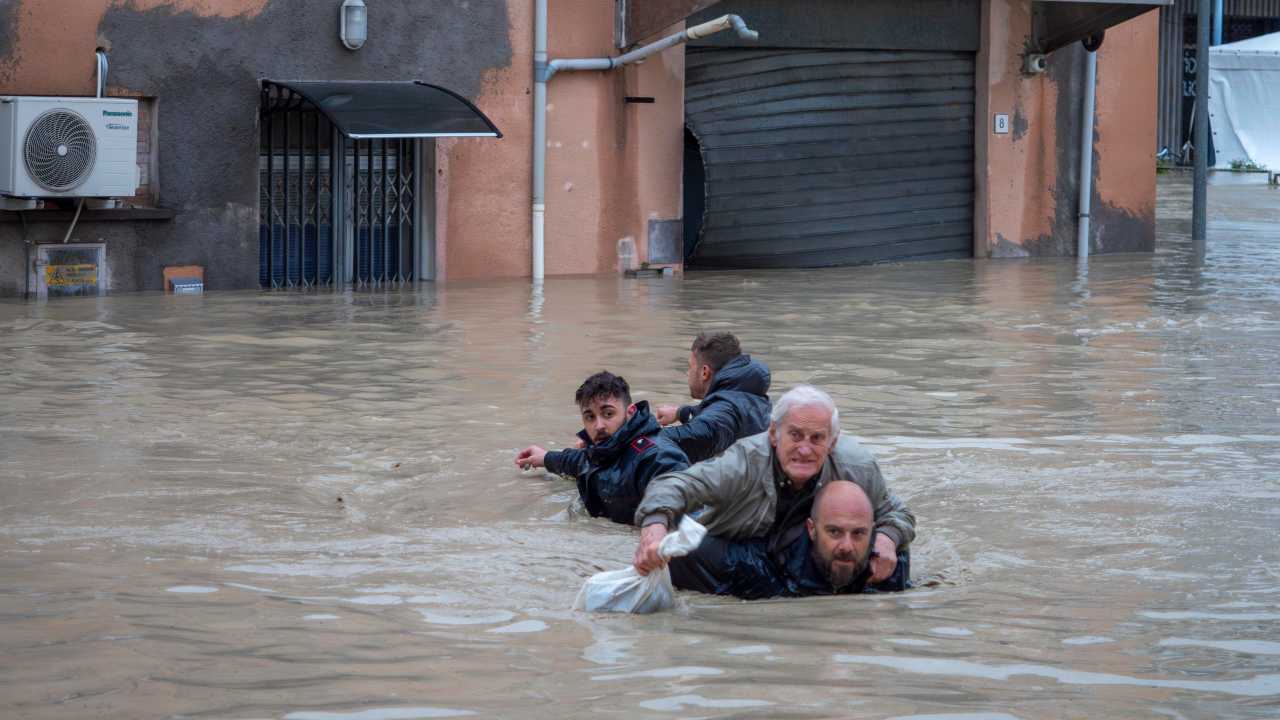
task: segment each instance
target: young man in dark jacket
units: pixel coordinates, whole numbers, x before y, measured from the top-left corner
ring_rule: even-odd
[[[620,523],[631,524],[638,505],[651,479],[664,473],[686,469],[690,463],[678,446],[663,437],[660,426],[649,410],[647,400],[632,404],[628,385],[624,378],[602,371],[589,377],[576,391],[575,400],[580,410],[584,430],[578,433],[584,448],[549,451],[535,445],[521,450],[514,463],[521,468],[544,467],[551,473],[575,479],[584,505],[593,518],[603,516]]]
[[[770,371],[766,365],[743,354],[738,339],[730,333],[704,333],[699,334],[692,343],[689,360],[688,385],[691,397],[701,400],[700,404],[683,406],[667,405],[659,406],[655,412],[658,421],[665,426],[664,435],[680,446],[693,464],[718,455],[739,439],[765,431],[769,427],[771,403],[767,394],[770,386]],[[681,425],[672,425],[678,419]]]
[[[894,573],[882,582],[872,584],[870,560],[875,546],[874,516],[870,502],[858,484],[848,481],[834,481],[822,487],[816,495],[809,518],[803,523],[769,537],[735,540],[708,536],[691,555],[672,559],[669,564],[673,584],[678,588],[712,594],[731,595],[746,599],[902,591],[909,585],[909,559],[906,553],[899,553]]]

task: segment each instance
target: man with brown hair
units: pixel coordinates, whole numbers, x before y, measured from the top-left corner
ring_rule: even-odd
[[[522,468],[544,467],[551,473],[575,479],[583,504],[593,517],[603,516],[620,523],[631,524],[637,507],[651,479],[661,474],[686,469],[689,464],[683,452],[673,443],[662,437],[660,427],[649,411],[647,402],[632,403],[629,386],[624,378],[603,370],[587,378],[574,394],[584,428],[578,435],[582,447],[549,452],[536,444],[525,448],[515,458],[515,465]]]
[[[729,332],[703,333],[696,337],[691,346],[687,379],[691,397],[702,401],[698,404],[679,407],[672,405],[658,406],[654,411],[659,423],[665,426],[663,436],[678,444],[693,464],[718,455],[739,439],[762,432],[769,427],[771,404],[767,394],[770,386],[770,371],[766,365],[742,353],[738,339]],[[681,425],[673,425],[678,419]]]

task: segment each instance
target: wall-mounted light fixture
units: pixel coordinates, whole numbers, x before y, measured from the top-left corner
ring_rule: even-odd
[[[368,30],[367,17],[367,10],[364,0],[343,0],[340,10],[340,38],[344,46],[351,50],[357,50],[366,43]]]

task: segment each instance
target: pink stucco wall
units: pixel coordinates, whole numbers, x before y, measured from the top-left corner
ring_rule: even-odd
[[[638,260],[646,260],[647,220],[680,218],[683,133],[683,49],[677,46],[639,65],[608,72],[560,73],[548,84],[545,252],[546,275],[602,273],[616,270],[618,240],[631,237],[638,250]],[[442,274],[449,279],[529,275],[530,271],[530,224],[532,101],[532,3],[509,3],[512,66],[491,72],[477,103],[507,134],[499,143],[460,140],[441,143],[438,154],[440,193],[438,205],[446,219],[437,224]],[[550,58],[616,56],[613,44],[613,4],[596,0],[558,0],[550,4],[548,22]],[[655,104],[625,104],[626,95],[654,96]]]
[[[1082,65],[1078,44],[1049,54],[1049,71],[1036,76],[1021,73],[1024,50],[1031,31],[1031,0],[984,0],[981,49],[977,58],[975,256],[981,258],[1074,253],[1077,194]],[[1098,57],[1094,158],[1094,220],[1091,234],[1096,251],[1149,250],[1154,241],[1156,56],[1158,12],[1151,12],[1110,29]],[[1010,115],[1012,127],[1010,134],[993,134],[993,118],[998,112]]]

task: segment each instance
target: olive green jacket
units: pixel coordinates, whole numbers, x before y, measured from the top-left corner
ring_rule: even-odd
[[[655,522],[664,522],[674,528],[684,514],[705,507],[705,512],[697,518],[711,535],[741,539],[766,535],[774,525],[777,505],[778,482],[784,479],[767,432],[740,439],[719,456],[683,470],[660,475],[651,481],[636,512],[635,521],[640,526]],[[865,491],[874,509],[877,530],[893,539],[900,550],[905,550],[915,536],[915,518],[905,504],[888,492],[884,479],[872,455],[851,436],[841,434],[811,491],[815,491],[833,479],[852,480]]]

